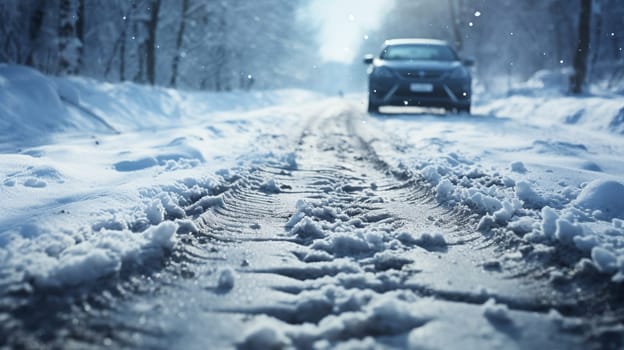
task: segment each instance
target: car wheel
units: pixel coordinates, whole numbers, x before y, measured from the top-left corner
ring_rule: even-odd
[[[471,109],[470,104],[469,106],[463,107],[458,108],[458,112],[461,114],[471,114]]]
[[[370,113],[379,113],[379,108],[381,107],[377,104],[372,103],[369,101],[367,110],[369,114]]]

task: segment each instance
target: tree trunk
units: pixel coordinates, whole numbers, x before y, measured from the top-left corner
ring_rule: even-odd
[[[84,28],[85,18],[85,11],[84,0],[77,0],[78,2],[76,26],[76,35],[81,44],[78,48],[78,56],[79,60],[76,68],[78,73],[82,67],[82,58],[84,54],[84,49],[85,37],[84,39],[85,32]]]
[[[148,23],[148,36],[146,42],[146,70],[148,82],[152,85],[156,84],[155,83],[155,75],[156,53],[156,34],[158,26],[158,19],[161,0],[151,0],[150,19]]]
[[[59,74],[76,74],[78,71],[78,66],[80,61],[79,50],[81,43],[77,37],[76,27],[77,9],[73,0],[60,0],[59,17],[59,26],[58,30],[59,44]]]
[[[136,70],[131,80],[138,83],[145,83],[145,77],[144,71],[145,61],[145,37],[144,33],[146,30],[146,21],[141,17],[137,15],[139,12],[139,1],[136,0],[132,2],[130,17],[132,20],[132,34],[130,43],[136,46],[136,57],[133,58],[136,63]]]
[[[564,36],[565,30],[563,27],[564,16],[562,14],[562,7],[561,0],[554,0],[550,5],[548,10],[551,17],[553,21],[553,31],[552,29],[553,35],[552,40],[554,43],[554,58],[556,58],[556,62],[564,58],[564,43],[565,41]]]
[[[119,55],[120,59],[119,66],[119,77],[120,81],[124,81],[126,80],[125,71],[125,63],[126,51],[127,29],[127,25],[124,25],[124,28],[121,34],[120,43],[120,50]]]
[[[36,46],[40,36],[45,14],[45,1],[40,0],[36,2],[35,9],[32,14],[30,20],[29,33],[30,47],[28,52],[28,56],[26,60],[26,65],[30,66],[34,66],[34,55]]]
[[[570,83],[570,91],[574,94],[579,94],[583,92],[587,71],[587,66],[589,54],[590,36],[590,24],[592,0],[581,0],[581,6],[579,16],[577,48],[574,55],[573,65],[574,71]]]
[[[449,11],[451,15],[451,23],[453,32],[455,48],[460,53],[463,48],[463,43],[460,26],[461,25],[459,13],[455,5],[455,0],[449,0]]]
[[[185,28],[186,24],[186,17],[188,9],[189,4],[189,0],[182,0],[182,10],[181,17],[176,39],[176,53],[173,59],[172,68],[172,73],[169,85],[176,88],[178,71],[182,52],[181,51],[184,39]]]
[[[587,82],[591,83],[595,76],[594,71],[600,63],[603,38],[604,34],[603,32],[604,30],[602,12],[601,6],[599,2],[593,4],[592,14],[593,20],[593,32],[590,40],[592,41],[591,50],[591,57],[590,61],[588,65]],[[599,68],[597,75],[601,75],[602,73]]]

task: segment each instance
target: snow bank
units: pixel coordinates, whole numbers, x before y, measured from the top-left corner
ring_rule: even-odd
[[[560,209],[556,209],[546,206],[540,212],[541,219],[531,232],[525,236],[529,240],[537,242],[550,241],[558,241],[562,244],[572,245],[589,256],[599,271],[611,275],[614,282],[624,282],[624,229],[623,225],[624,211],[622,199],[624,195],[624,185],[618,181],[598,179],[591,182],[585,186],[576,198],[562,205]]]
[[[20,148],[51,143],[53,138],[63,133],[90,134],[105,134],[177,126],[205,119],[207,115],[213,115],[217,112],[236,110],[241,111],[257,108],[288,104],[296,104],[313,99],[314,93],[301,90],[262,91],[221,93],[185,92],[159,87],[144,86],[129,82],[117,84],[104,83],[81,77],[48,77],[31,68],[17,65],[0,64],[0,152],[11,151]]]
[[[581,189],[567,188],[562,195],[550,192],[549,183],[520,179],[514,180],[513,177],[528,178],[526,167],[517,165],[511,167],[507,176],[495,172],[487,175],[486,170],[454,154],[450,154],[445,158],[434,158],[418,162],[415,167],[416,173],[421,175],[430,185],[437,198],[450,205],[464,207],[482,215],[476,228],[482,232],[508,229],[532,242],[566,245],[572,245],[590,257],[599,270],[612,276],[613,281],[624,282],[624,229],[622,224],[624,217],[624,184],[620,181],[601,179],[591,181]]]
[[[213,195],[215,188],[222,186],[220,177],[187,178],[170,185],[144,188],[138,198],[143,201],[138,206],[89,212],[87,222],[77,221],[72,225],[61,228],[41,222],[23,223],[16,229],[0,232],[0,247],[1,271],[16,280],[31,281],[37,287],[56,287],[76,285],[87,285],[101,278],[113,276],[123,271],[131,272],[134,267],[151,266],[154,259],[160,260],[173,250],[178,240],[178,233],[198,232],[197,226],[190,220],[200,205],[202,212],[209,207],[223,205],[222,198]],[[219,287],[229,289],[233,286],[234,278],[232,271],[223,271],[219,279]]]
[[[620,98],[613,98],[609,96],[594,95],[579,97],[565,95],[560,88],[540,89],[541,83],[534,82],[519,90],[512,91],[512,95],[505,98],[485,99],[475,107],[475,112],[479,114],[517,119],[540,125],[551,125],[574,126],[591,130],[611,133],[620,135],[624,135],[624,100]]]
[[[59,94],[57,86],[53,80],[30,68],[12,65],[0,64],[0,79],[2,83],[0,89],[0,137],[0,151],[8,144],[19,147],[42,142],[48,142],[51,134],[71,129],[75,126]]]
[[[131,83],[110,84],[79,77],[47,77],[30,68],[14,65],[0,64],[0,222],[0,276],[11,281],[30,281],[40,287],[58,287],[66,285],[87,285],[101,278],[109,277],[145,264],[151,259],[161,259],[176,247],[179,235],[200,231],[195,222],[196,216],[209,209],[225,206],[222,193],[238,173],[218,170],[259,161],[279,163],[290,169],[297,169],[296,156],[292,151],[272,146],[281,142],[274,136],[290,126],[285,116],[272,110],[312,99],[313,93],[297,90],[216,93],[186,92]],[[281,187],[273,178],[259,185],[268,194],[280,192]],[[233,275],[224,272],[219,283],[225,290],[234,283]]]

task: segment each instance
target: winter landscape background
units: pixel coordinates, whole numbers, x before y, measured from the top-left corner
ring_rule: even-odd
[[[526,80],[539,70],[566,70],[573,66],[579,37],[581,2],[560,0],[536,1],[498,1],[477,0],[419,1],[385,0],[362,3],[346,0],[336,3],[320,0],[268,0],[253,2],[238,0],[221,1],[199,0],[164,1],[32,0],[23,1],[5,0],[0,5],[0,34],[3,39],[0,54],[1,61],[31,66],[46,74],[76,74],[110,82],[126,81],[195,90],[219,91],[295,87],[351,90],[362,90],[365,83],[364,67],[358,62],[364,53],[377,53],[384,39],[403,37],[428,37],[446,40],[454,44],[462,56],[475,58],[478,63],[474,72],[478,84],[491,92],[504,92],[514,84]],[[587,82],[598,84],[609,90],[620,90],[624,73],[622,48],[624,39],[619,35],[624,11],[617,0],[595,0],[587,15],[590,20],[586,30],[592,48],[587,54]]]
[[[0,0],[0,348],[363,349],[533,348],[620,349],[624,344],[624,21],[624,5],[619,1],[357,0],[142,0]],[[366,113],[366,66],[360,62],[365,53],[377,53],[386,37],[432,37],[452,42],[462,57],[473,58],[473,114],[445,114],[436,109],[388,108],[383,115]]]

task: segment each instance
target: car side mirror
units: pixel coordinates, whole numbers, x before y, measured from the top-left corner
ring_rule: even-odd
[[[374,59],[374,55],[370,54],[368,54],[364,56],[363,61],[364,63],[369,65],[373,63]]]
[[[475,60],[471,58],[464,58],[466,59],[462,59],[462,64],[467,67],[471,67],[475,65]]]

